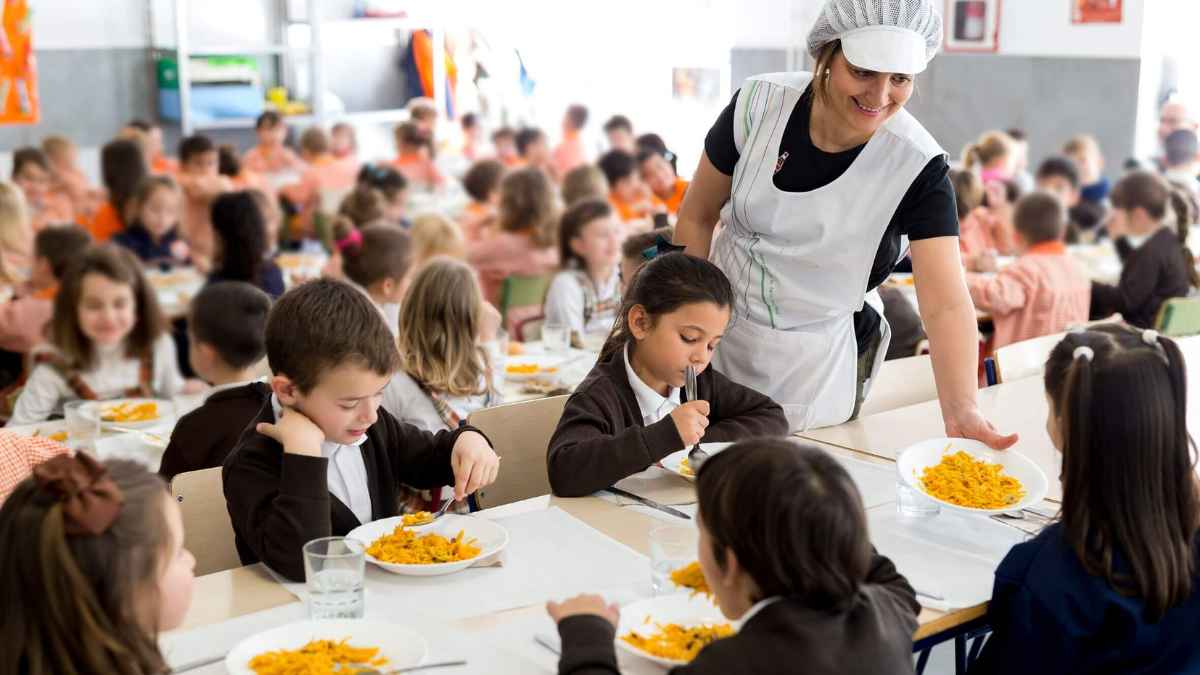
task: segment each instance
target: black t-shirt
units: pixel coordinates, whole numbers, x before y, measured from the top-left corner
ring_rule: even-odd
[[[910,240],[959,235],[956,203],[952,185],[948,177],[949,166],[943,154],[930,160],[908,188],[884,233],[869,276],[867,291],[878,287],[891,273],[901,252],[901,236],[907,235]],[[780,145],[780,155],[787,153],[786,160],[774,175],[773,183],[778,189],[789,192],[811,191],[833,182],[847,170],[865,146],[860,146],[837,153],[826,153],[813,145],[809,131],[812,91],[810,87],[804,93],[789,117]],[[707,134],[704,151],[716,169],[726,175],[732,175],[740,154],[735,145],[733,123],[737,98],[737,92]],[[880,322],[878,314],[867,304],[854,316],[854,325],[860,355],[864,352]]]

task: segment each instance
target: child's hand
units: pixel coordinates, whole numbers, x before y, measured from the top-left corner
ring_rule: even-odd
[[[187,243],[181,239],[173,242],[170,246],[170,252],[173,258],[179,261],[186,261],[191,253]]]
[[[467,432],[460,435],[454,445],[451,456],[451,463],[455,479],[454,500],[460,501],[480,488],[493,483],[498,473],[498,466],[500,459],[482,435],[472,432]]]
[[[283,447],[285,453],[317,457],[321,456],[321,445],[325,440],[325,436],[321,429],[305,415],[294,408],[284,407],[281,418],[274,423],[259,423],[256,428],[258,432],[280,443]]]
[[[683,442],[685,447],[690,447],[700,442],[709,423],[708,416],[710,410],[708,401],[696,400],[681,405],[673,410],[670,415]]]
[[[587,615],[596,615],[602,617],[616,628],[619,622],[620,612],[618,606],[614,603],[607,603],[601,596],[592,594],[582,594],[560,602],[549,601],[546,606],[547,611],[553,620],[557,623],[564,619],[572,616]]]

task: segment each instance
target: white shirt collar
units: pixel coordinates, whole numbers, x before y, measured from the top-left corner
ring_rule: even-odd
[[[204,395],[204,402],[213,396],[220,392],[239,387],[245,386],[254,383],[266,383],[267,377],[263,377],[252,380],[230,383],[212,386]],[[278,410],[275,410],[276,417],[278,420]]]
[[[679,388],[670,388],[668,396],[664,397],[645,383],[630,366],[628,343],[624,349],[625,368],[628,380],[637,400],[645,425],[656,423],[668,415],[681,404]]]
[[[764,609],[778,601],[782,600],[782,596],[774,596],[759,601],[753,605],[739,618],[733,622],[735,631],[739,631],[756,615]]]

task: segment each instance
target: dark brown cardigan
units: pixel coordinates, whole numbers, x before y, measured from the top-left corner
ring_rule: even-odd
[[[616,350],[596,365],[567,401],[562,416],[549,444],[547,461],[549,480],[554,494],[565,497],[584,496],[608,487],[626,477],[643,470],[667,455],[684,447],[672,418],[668,416],[649,426],[643,426],[643,416],[627,376],[623,350]],[[709,402],[710,412],[704,442],[724,442],[759,436],[776,436],[788,434],[788,424],[781,407],[766,396],[732,381],[708,367],[697,378],[697,398]]]

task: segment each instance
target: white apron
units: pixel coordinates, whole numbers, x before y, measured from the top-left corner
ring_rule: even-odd
[[[731,196],[721,212],[722,227],[713,243],[711,260],[727,274],[735,290],[735,314],[714,357],[713,366],[733,380],[767,394],[783,406],[792,431],[844,423],[852,413],[857,394],[857,348],[852,317],[868,301],[881,317],[882,342],[871,372],[873,377],[884,358],[891,335],[877,292],[864,292],[882,237],[905,192],[930,160],[946,153],[909,113],[902,109],[874,134],[845,173],[829,184],[807,192],[785,192],[775,187],[773,178],[781,140],[789,117],[811,79],[811,73],[780,73],[751,77],[743,86],[735,107],[734,138],[740,157],[733,174]]]

